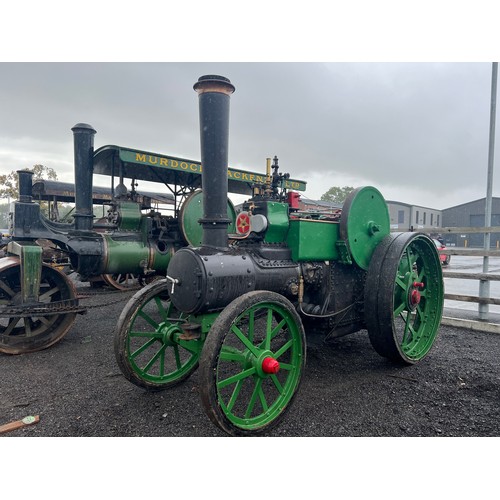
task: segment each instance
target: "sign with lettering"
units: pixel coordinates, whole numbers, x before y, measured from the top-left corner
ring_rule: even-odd
[[[144,165],[172,170],[182,171],[201,175],[202,171],[202,166],[200,162],[144,152],[131,150],[120,148],[119,153],[120,160],[127,163],[139,164]],[[260,174],[252,172],[236,169],[228,167],[228,178],[234,180],[242,182],[251,183],[264,184],[266,179],[265,174]],[[284,188],[299,191],[305,191],[306,187],[306,182],[298,180],[288,179],[284,181]]]

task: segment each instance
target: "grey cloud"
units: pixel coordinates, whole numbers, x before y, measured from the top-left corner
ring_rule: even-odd
[[[62,159],[71,153],[71,127],[78,122],[88,122],[97,128],[96,145],[115,144],[195,159],[199,158],[198,111],[193,85],[201,74],[216,73],[229,77],[236,87],[231,103],[230,160],[232,165],[254,170],[264,168],[266,157],[277,155],[284,170],[299,178],[324,179],[309,186],[308,197],[317,198],[332,185],[344,185],[344,180],[354,178],[390,192],[400,187],[410,203],[422,204],[435,203],[443,193],[457,193],[456,204],[469,200],[457,199],[464,188],[482,197],[485,192],[488,144],[491,63],[205,63],[0,63],[0,114],[0,172],[10,171],[17,157],[31,157],[25,149],[37,144],[38,163],[46,164],[46,156],[56,161],[55,170],[67,169],[73,158]]]

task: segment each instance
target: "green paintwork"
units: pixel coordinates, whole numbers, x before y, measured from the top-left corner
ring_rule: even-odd
[[[127,202],[121,201],[118,206],[118,210],[120,214],[119,223],[119,229],[125,231],[137,231],[141,224],[142,216],[139,204],[134,202]]]
[[[422,236],[412,240],[405,250],[399,264],[398,271],[394,286],[394,293],[393,328],[401,330],[400,347],[406,357],[413,361],[421,360],[428,352],[432,346],[437,335],[442,313],[444,297],[444,289],[441,264],[434,244],[431,239]],[[423,289],[418,289],[421,301],[417,304],[411,304],[411,293],[416,290],[414,283],[424,283]]]
[[[335,260],[339,259],[339,253],[336,245],[338,238],[338,224],[333,222],[328,222],[316,220],[302,219],[290,219],[290,226],[287,237],[287,243],[292,252],[292,259],[296,262],[302,261]]]
[[[203,193],[201,190],[197,190],[188,197],[183,204],[180,213],[180,224],[183,235],[188,244],[196,247],[202,245],[203,233],[203,229],[201,225],[198,221],[203,217]],[[228,233],[234,233],[235,229],[236,211],[232,203],[228,198],[227,209],[228,218],[232,221],[228,226]]]
[[[338,252],[339,260],[340,263],[345,264],[351,265],[353,263],[349,249],[345,241],[339,239],[336,243],[336,248]]]
[[[153,258],[153,262],[150,262],[150,248],[148,244],[145,245],[142,241],[132,241],[128,239],[121,240],[113,239],[113,235],[104,234],[103,237],[106,244],[107,258],[103,272],[105,274],[112,274],[125,272],[135,274],[142,274],[147,267],[154,268],[156,272],[166,271],[173,252],[171,248],[164,252],[160,252],[156,246],[154,246]],[[151,243],[152,246],[157,244]]]
[[[390,233],[390,218],[386,202],[381,193],[375,187],[367,186],[355,190],[348,197],[344,205],[340,222],[340,240],[344,241],[354,262],[364,270],[368,269],[374,250],[384,237]]]
[[[267,243],[283,243],[286,239],[289,228],[288,205],[289,204],[277,202],[267,202],[267,217],[268,227],[266,231],[264,241]]]
[[[42,266],[42,248],[34,242],[28,241],[12,241],[8,243],[7,252],[19,256],[20,260],[21,288],[22,303],[34,302],[38,301],[39,294],[40,290]]]

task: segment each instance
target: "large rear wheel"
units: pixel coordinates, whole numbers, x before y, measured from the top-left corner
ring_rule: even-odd
[[[365,289],[365,318],[370,340],[375,350],[381,355],[397,362],[413,364],[421,360],[428,354],[436,339],[441,319],[444,299],[444,289],[442,271],[438,253],[432,239],[422,233],[394,233],[387,236],[375,250],[368,272]]]
[[[237,298],[223,310],[214,323],[206,339],[200,360],[200,391],[203,406],[210,419],[220,428],[231,435],[252,435],[268,430],[279,422],[292,401],[299,386],[306,359],[305,337],[301,319],[289,301],[281,295],[266,291],[254,291]]]

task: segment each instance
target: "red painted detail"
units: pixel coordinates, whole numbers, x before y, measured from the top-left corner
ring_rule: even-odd
[[[240,213],[239,213],[236,219],[236,228],[238,233],[241,234],[247,234],[250,230],[250,218],[247,212],[242,212]]]
[[[275,374],[279,371],[280,367],[279,362],[273,358],[271,357],[267,357],[263,360],[262,365],[262,369],[264,373],[269,374]]]
[[[287,202],[288,202],[290,208],[295,209],[299,209],[300,193],[299,193],[292,191],[288,192],[288,198]]]
[[[418,290],[413,290],[411,293],[411,304],[413,305],[418,305],[421,299],[421,295]]]
[[[413,285],[414,288],[419,288],[423,289],[425,285],[423,284],[425,283],[419,282],[414,282]]]

